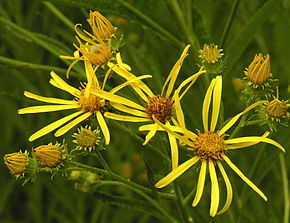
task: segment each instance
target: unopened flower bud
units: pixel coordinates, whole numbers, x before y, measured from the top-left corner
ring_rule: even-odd
[[[214,44],[205,44],[203,47],[203,49],[199,51],[200,55],[199,56],[202,60],[202,62],[207,63],[216,63],[224,54],[222,52],[223,50],[218,48],[218,46]]]
[[[273,118],[283,118],[281,117],[286,116],[288,107],[286,102],[284,101],[280,101],[279,99],[275,98],[275,99],[268,103],[266,107],[266,111],[269,116]]]
[[[42,165],[48,167],[53,168],[60,164],[62,160],[62,149],[57,145],[43,145],[34,149],[36,158],[39,160]]]
[[[27,154],[26,153],[16,152],[17,153],[6,154],[4,157],[4,162],[5,164],[12,174],[16,176],[23,175],[29,162],[29,158]]]
[[[87,20],[91,27],[94,35],[97,39],[108,39],[115,33],[115,29],[108,19],[107,19],[97,11],[92,12],[91,10],[89,16],[91,17],[88,19]]]
[[[270,79],[271,75],[270,70],[270,57],[267,53],[264,57],[262,54],[257,54],[259,55],[255,55],[254,59],[246,70],[245,73],[247,77],[250,82],[256,85],[261,85],[263,84]]]
[[[92,131],[90,127],[80,127],[82,128],[78,129],[78,133],[74,133],[73,136],[76,139],[72,141],[77,144],[77,148],[82,149],[87,149],[90,151],[97,145],[99,144],[100,140],[99,133],[99,129],[93,130]]]

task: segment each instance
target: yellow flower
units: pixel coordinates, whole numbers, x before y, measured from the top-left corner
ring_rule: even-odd
[[[249,66],[246,70],[245,73],[249,81],[253,84],[257,86],[263,84],[270,79],[271,75],[270,66],[270,57],[267,53],[264,57],[261,53],[257,55],[256,54],[253,60]]]
[[[91,63],[87,61],[85,61],[87,84],[82,84],[82,88],[80,90],[71,86],[64,81],[55,73],[51,71],[51,78],[50,83],[54,86],[63,90],[71,94],[75,99],[68,100],[39,96],[29,92],[25,91],[24,94],[26,97],[52,104],[52,105],[33,106],[17,110],[19,114],[36,113],[48,112],[72,109],[77,111],[46,126],[30,136],[29,141],[33,141],[45,135],[58,128],[55,134],[56,138],[64,134],[72,128],[92,115],[96,116],[98,122],[105,139],[105,143],[109,145],[110,139],[110,134],[107,125],[101,112],[101,109],[106,105],[105,98],[94,95],[91,91],[100,90],[104,88],[109,73],[108,71],[104,78],[103,84],[101,87],[95,75],[96,70],[94,70]],[[110,92],[112,95],[125,86],[130,84],[136,80],[130,80],[114,88]],[[143,78],[152,77],[149,75],[145,75],[135,79],[138,80]],[[63,125],[68,122],[69,124]]]
[[[226,131],[230,129],[242,115],[259,105],[265,103],[265,101],[260,101],[253,104],[240,113],[235,116],[223,127],[219,130],[216,130],[216,126],[219,115],[221,101],[222,85],[222,80],[221,76],[217,76],[211,83],[206,93],[202,110],[202,116],[204,131],[200,131],[196,134],[186,129],[184,123],[177,123],[183,130],[183,135],[178,134],[155,118],[154,119],[158,125],[181,141],[183,143],[188,146],[190,150],[194,152],[195,156],[185,162],[172,171],[166,176],[156,183],[155,187],[160,188],[165,187],[181,175],[192,166],[200,161],[201,165],[197,186],[196,194],[192,206],[196,206],[199,202],[202,195],[205,182],[207,166],[209,169],[209,173],[211,181],[211,194],[210,215],[213,216],[224,213],[229,207],[232,200],[232,187],[228,177],[223,167],[222,162],[227,163],[232,170],[239,176],[255,191],[265,200],[267,200],[266,196],[233,164],[225,153],[231,150],[251,146],[261,142],[269,143],[284,151],[283,147],[275,141],[268,138],[269,133],[267,132],[262,136],[253,136],[230,139],[225,139],[226,135]],[[222,209],[218,212],[219,200],[219,185],[216,172],[216,167],[218,168],[225,182],[227,193],[226,201]],[[209,112],[212,99],[212,114],[210,124],[209,121]]]
[[[138,81],[131,85],[138,95],[143,99],[144,103],[143,103],[137,107],[132,107],[130,103],[124,101],[122,103],[115,95],[115,104],[110,94],[103,95],[105,94],[100,90],[93,92],[98,96],[102,95],[107,99],[112,101],[111,105],[122,112],[128,113],[132,116],[116,114],[108,112],[104,113],[105,117],[121,121],[134,122],[149,122],[150,124],[143,125],[139,127],[139,131],[149,131],[144,141],[143,145],[147,144],[157,131],[161,129],[155,122],[152,117],[155,116],[160,122],[165,123],[166,126],[170,127],[172,123],[176,122],[174,115],[176,114],[177,120],[184,123],[184,117],[180,115],[180,111],[176,107],[176,103],[175,96],[172,94],[174,86],[183,62],[187,55],[187,51],[191,45],[187,45],[182,54],[173,67],[166,80],[160,94],[154,94],[144,82]],[[184,80],[177,89],[175,95],[181,92],[181,99],[188,90],[194,83],[199,76],[205,73],[202,67],[197,73]],[[118,65],[108,63],[112,70],[127,80],[137,77],[129,72],[122,62],[119,54],[116,55]],[[176,140],[170,133],[168,135],[171,146],[172,168],[178,167],[178,150]],[[182,89],[186,86],[185,90]],[[178,130],[178,127],[174,128]]]
[[[199,56],[202,60],[202,62],[207,63],[216,63],[224,54],[222,52],[223,50],[218,48],[218,46],[214,44],[204,44],[203,49],[199,50],[200,55]]]
[[[115,29],[108,19],[105,18],[102,14],[97,11],[91,12],[93,11],[90,11],[89,16],[91,18],[87,19],[87,20],[91,27],[93,32],[94,36],[100,39],[109,39],[115,33]]]
[[[53,168],[59,165],[61,162],[63,158],[62,157],[62,150],[59,143],[55,145],[43,145],[38,147],[34,149],[36,158],[39,160],[42,165],[48,167]]]

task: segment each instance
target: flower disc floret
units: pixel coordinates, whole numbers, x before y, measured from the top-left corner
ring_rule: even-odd
[[[156,119],[163,123],[171,117],[172,113],[172,103],[170,99],[160,95],[155,96],[151,97],[147,103],[146,109],[148,114],[150,118],[154,115]]]
[[[78,99],[78,102],[80,106],[80,110],[87,112],[94,112],[100,110],[101,106],[102,108],[102,104],[101,102],[102,98],[99,97],[90,93],[87,95],[85,94],[85,90],[82,90],[80,95]]]
[[[209,160],[207,159],[216,160],[223,160],[221,156],[225,151],[225,147],[224,136],[219,136],[218,133],[208,131],[204,133],[200,132],[199,132],[197,137],[192,148],[195,152],[197,156],[204,160]]]

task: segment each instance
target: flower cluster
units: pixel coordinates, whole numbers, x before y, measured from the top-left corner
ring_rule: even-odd
[[[269,120],[274,121],[289,117],[287,110],[289,106],[287,101],[279,100],[277,95],[271,102],[266,97],[261,97],[261,91],[271,85],[270,56],[256,55],[253,61],[246,70],[246,82],[247,90],[243,90],[246,96],[250,88],[254,91],[259,90],[259,95],[254,95],[242,111],[231,118],[221,128],[217,128],[221,111],[223,78],[221,74],[225,65],[223,50],[214,44],[207,44],[199,51],[201,60],[199,67],[191,66],[192,73],[177,85],[180,71],[185,60],[189,54],[190,45],[186,46],[169,73],[161,89],[156,92],[142,80],[153,76],[149,75],[136,76],[129,65],[123,63],[120,50],[112,47],[112,41],[119,40],[116,36],[116,28],[102,15],[98,12],[90,12],[88,22],[92,32],[82,29],[82,24],[75,24],[76,40],[74,56],[61,56],[62,59],[73,60],[66,73],[67,78],[77,62],[82,63],[86,76],[86,80],[77,86],[70,85],[54,72],[51,72],[50,84],[70,94],[71,98],[67,99],[40,96],[27,91],[23,92],[26,97],[50,104],[33,106],[19,109],[18,114],[53,112],[72,109],[72,113],[59,119],[35,132],[29,137],[29,141],[34,141],[56,130],[55,137],[61,136],[82,123],[91,123],[84,127],[80,127],[73,135],[76,148],[68,152],[66,144],[54,144],[42,145],[34,149],[30,158],[28,152],[7,154],[4,158],[5,164],[14,175],[18,177],[28,176],[33,180],[36,173],[42,171],[64,171],[69,180],[76,181],[75,186],[82,191],[91,191],[96,189],[96,183],[100,181],[100,176],[86,170],[74,169],[74,151],[78,154],[94,154],[98,157],[103,144],[108,145],[111,140],[108,119],[127,122],[133,122],[139,124],[139,131],[146,133],[143,145],[148,144],[152,138],[156,136],[158,131],[166,132],[170,147],[171,168],[167,170],[168,174],[154,185],[158,188],[166,187],[194,165],[200,165],[200,169],[195,197],[191,206],[196,206],[202,197],[208,167],[211,184],[210,216],[224,213],[230,206],[233,196],[232,186],[224,167],[226,163],[239,177],[265,200],[267,199],[263,192],[248,179],[230,159],[231,151],[255,145],[262,142],[270,144],[285,152],[283,147],[275,141],[269,138],[270,132],[266,130],[262,136],[248,136],[236,137],[228,132],[243,116],[254,112],[256,108],[264,109],[264,114]],[[198,79],[206,75],[207,80],[211,79],[203,100],[202,113],[203,129],[196,132],[188,129],[182,107],[182,100]],[[227,190],[225,205],[218,211],[220,199],[219,181],[217,177],[217,171],[221,174]],[[128,88],[136,94],[139,99],[134,99],[121,95],[119,91],[124,88]],[[185,148],[190,158],[182,164],[179,163],[179,150]],[[114,87],[115,82],[109,82],[109,76],[113,72],[123,81]],[[91,127],[93,122],[97,122],[97,127]],[[104,159],[100,158],[100,162],[104,163]],[[104,168],[108,168],[105,163]]]

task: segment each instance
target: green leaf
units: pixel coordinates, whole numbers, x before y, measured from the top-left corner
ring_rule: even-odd
[[[116,195],[112,195],[107,193],[101,192],[95,192],[93,193],[96,197],[109,202],[110,204],[125,208],[131,209],[132,210],[139,211],[153,215],[159,218],[163,218],[163,216],[151,205],[147,202],[140,200],[130,198]]]
[[[237,33],[237,37],[230,42],[228,47],[225,48],[226,55],[228,60],[228,64],[224,72],[226,77],[226,75],[228,75],[232,68],[240,57],[246,48],[256,32],[266,21],[269,17],[269,15],[277,9],[280,2],[279,0],[269,0],[269,1],[265,3],[251,19],[248,24],[243,27],[238,35]]]

